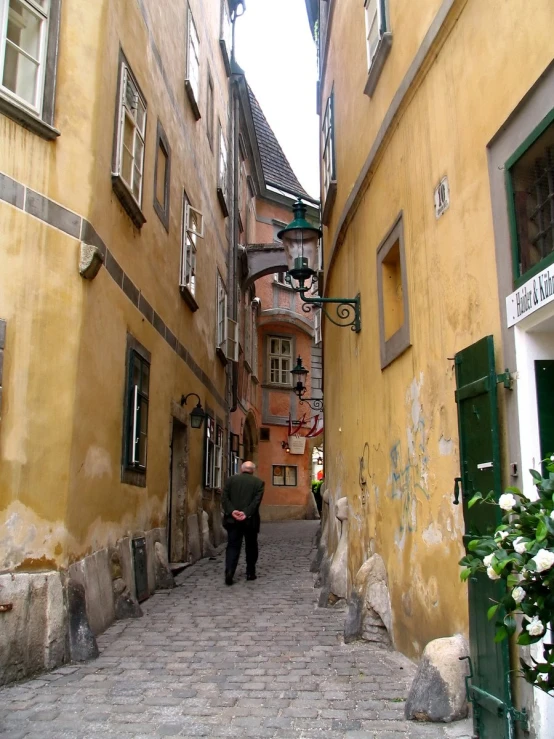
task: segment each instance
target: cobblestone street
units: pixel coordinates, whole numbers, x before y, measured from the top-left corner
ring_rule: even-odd
[[[344,612],[318,608],[309,565],[316,522],[303,521],[262,526],[258,581],[246,582],[242,557],[234,587],[223,585],[223,559],[203,560],[177,577],[179,588],[159,593],[144,604],[144,618],[118,622],[99,638],[101,657],[84,665],[68,665],[36,679],[0,690],[0,737],[74,738],[97,737],[268,737],[376,739],[462,737],[470,736],[468,721],[446,727],[403,721],[404,702],[415,667],[401,655],[360,643],[344,645],[341,637]]]

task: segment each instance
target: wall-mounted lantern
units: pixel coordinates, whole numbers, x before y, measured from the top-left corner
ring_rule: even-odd
[[[360,297],[359,293],[355,298],[328,298],[320,297],[308,298],[305,294],[312,289],[317,281],[316,273],[318,246],[318,242],[322,235],[322,231],[308,222],[305,217],[306,213],[306,206],[300,198],[293,204],[294,220],[276,235],[282,241],[288,264],[287,278],[294,290],[299,293],[303,302],[321,308],[329,320],[334,324],[340,327],[350,326],[353,331],[357,332],[361,331],[361,320]],[[335,312],[336,318],[332,318],[324,307],[330,304],[336,305]],[[307,305],[302,308],[307,312],[311,309]]]
[[[299,355],[297,358],[297,363],[291,371],[291,373],[296,381],[293,391],[299,399],[301,404],[306,403],[313,410],[323,410],[323,398],[306,398],[305,395],[307,391],[304,381],[309,371],[302,365],[302,360]]]
[[[186,395],[182,395],[180,403],[182,406],[186,404],[189,397],[194,396],[198,399],[198,403],[193,409],[190,414],[190,420],[192,428],[197,429],[201,428],[206,415],[201,403],[200,398],[196,393],[192,392]]]

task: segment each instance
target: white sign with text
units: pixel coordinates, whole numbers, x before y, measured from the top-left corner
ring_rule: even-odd
[[[507,326],[510,327],[522,320],[542,307],[554,301],[554,266],[546,268],[536,276],[530,279],[523,285],[506,298],[507,322]]]

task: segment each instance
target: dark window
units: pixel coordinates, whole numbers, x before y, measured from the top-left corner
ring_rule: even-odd
[[[512,238],[514,251],[515,275],[516,279],[530,271],[539,269],[538,265],[550,263],[554,252],[554,129],[554,112],[549,116],[550,121],[545,128],[544,122],[506,165],[512,228]]]
[[[205,425],[205,453],[204,458],[205,462],[204,477],[204,488],[214,488],[214,482],[215,449],[216,439],[216,432],[215,421],[213,417],[207,415]]]
[[[214,123],[214,84],[210,73],[208,70],[207,96],[206,101],[206,130],[209,143],[211,148],[213,149]]]
[[[154,177],[154,208],[158,216],[162,222],[166,230],[169,231],[169,212],[170,190],[170,173],[171,155],[168,140],[160,121],[158,121],[157,128],[157,146]]]
[[[260,430],[260,440],[263,441],[269,441],[270,439],[270,428],[266,427],[261,427]]]
[[[144,486],[147,463],[150,363],[150,354],[136,340],[129,336],[128,343],[127,378],[125,418],[124,460],[122,481]]]
[[[273,465],[272,476],[272,484],[275,486],[290,486],[294,487],[297,486],[297,467],[288,465]]]

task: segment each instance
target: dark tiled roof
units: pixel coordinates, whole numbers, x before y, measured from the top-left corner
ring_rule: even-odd
[[[265,181],[300,196],[310,197],[298,180],[293,170],[265,116],[250,86],[248,86],[248,90],[255,130],[259,148],[263,171]]]

